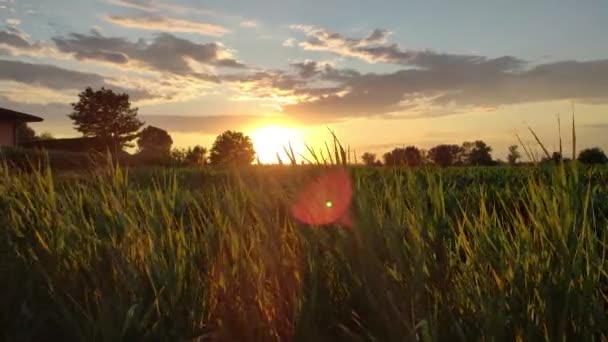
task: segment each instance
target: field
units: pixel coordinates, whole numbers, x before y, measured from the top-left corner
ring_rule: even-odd
[[[608,334],[608,168],[589,169],[575,166],[425,169],[349,168],[353,191],[349,222],[312,227],[291,217],[292,205],[313,180],[331,170],[327,167],[254,167],[238,171],[195,169],[151,169],[131,170],[109,167],[86,176],[55,174],[48,169],[28,174],[16,171],[0,166],[0,339],[27,341],[213,340],[228,341],[366,341],[579,340],[606,340]]]

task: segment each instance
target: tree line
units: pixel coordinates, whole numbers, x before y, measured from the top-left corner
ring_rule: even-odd
[[[172,149],[173,140],[166,130],[152,126],[144,127],[145,123],[138,118],[138,108],[132,108],[128,93],[119,94],[105,88],[94,90],[89,87],[79,94],[79,101],[71,104],[73,111],[67,116],[74,122],[74,128],[84,136],[98,139],[114,154],[122,152],[128,147],[134,147],[131,141],[136,140],[137,148],[136,157],[144,161],[170,160],[185,165],[203,165],[208,163],[216,165],[247,165],[253,162],[256,154],[251,139],[243,133],[229,130],[224,132],[217,137],[210,150],[199,145],[184,149]],[[414,167],[430,164],[442,167],[459,166],[490,166],[505,163],[494,159],[491,154],[494,149],[481,140],[464,142],[460,145],[450,144],[440,144],[426,151],[415,146],[398,147],[382,155],[382,161],[378,160],[377,155],[367,152],[361,156],[362,163],[368,166],[403,166]],[[582,150],[577,159],[584,163],[595,164],[608,163],[608,158],[601,149],[596,147]],[[513,145],[508,148],[508,164],[515,165],[522,158],[517,145]],[[53,138],[48,133],[38,137],[28,126],[22,128],[22,134],[32,139],[44,139]],[[552,159],[558,161],[562,159],[561,153],[555,152]]]

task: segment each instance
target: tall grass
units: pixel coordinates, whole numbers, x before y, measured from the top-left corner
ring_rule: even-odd
[[[433,170],[350,168],[355,193],[351,210],[354,226],[349,228],[338,225],[311,227],[293,221],[288,208],[297,194],[327,168],[323,166],[294,168],[268,167],[222,173],[193,170],[130,171],[112,165],[87,176],[66,179],[47,168],[25,174],[5,166],[0,167],[0,268],[0,330],[5,340],[118,341],[122,340],[315,341],[555,340],[560,339],[602,340],[608,337],[607,297],[607,209],[606,169],[590,171],[562,165],[545,170],[517,168]],[[330,164],[349,158],[342,147],[311,155]]]

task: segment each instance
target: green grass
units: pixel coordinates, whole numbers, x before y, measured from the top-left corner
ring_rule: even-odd
[[[231,341],[367,341],[576,340],[597,341],[608,338],[608,240],[608,169],[582,169],[572,165],[564,167],[425,169],[349,168],[354,183],[353,227],[311,227],[295,222],[289,215],[289,205],[305,185],[325,171],[324,167],[255,167],[239,171],[168,169],[124,170],[110,167],[84,176],[54,175],[49,169],[25,174],[0,166],[0,339],[26,341],[214,340]]]

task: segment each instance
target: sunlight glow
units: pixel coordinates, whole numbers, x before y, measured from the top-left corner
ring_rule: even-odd
[[[297,161],[301,160],[299,154],[305,150],[303,134],[299,129],[281,126],[264,126],[254,130],[251,136],[255,150],[260,161],[266,164],[270,164],[278,163],[277,152],[284,163],[288,164],[291,161],[285,152],[284,147],[289,148],[290,143]]]

